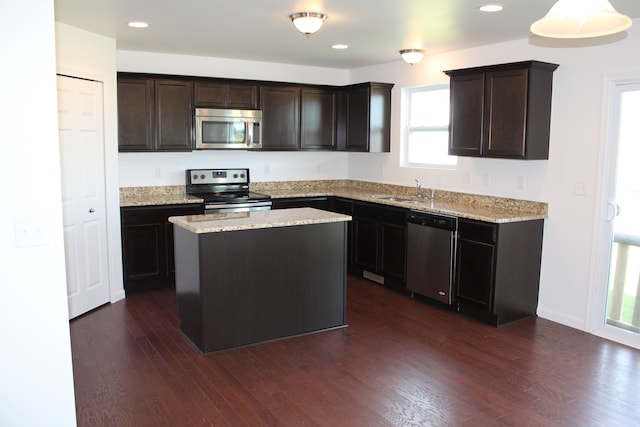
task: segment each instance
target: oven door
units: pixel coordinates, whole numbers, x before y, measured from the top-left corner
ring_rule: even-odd
[[[236,203],[231,203],[205,204],[205,214],[224,213],[238,212],[259,211],[270,210],[272,205],[272,201],[269,200],[265,201],[248,202]]]

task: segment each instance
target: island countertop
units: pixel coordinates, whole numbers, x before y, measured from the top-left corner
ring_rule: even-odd
[[[169,222],[194,233],[211,233],[246,230],[267,228],[284,227],[315,224],[350,221],[352,216],[311,208],[294,208],[288,209],[231,213],[223,213],[170,217]]]

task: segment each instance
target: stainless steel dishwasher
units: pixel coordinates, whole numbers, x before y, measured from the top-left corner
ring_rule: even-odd
[[[414,293],[451,305],[454,301],[453,291],[456,257],[456,250],[458,234],[458,219],[454,217],[417,211],[410,211],[408,218],[407,288]]]

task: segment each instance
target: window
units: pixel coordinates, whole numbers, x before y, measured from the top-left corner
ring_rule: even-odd
[[[449,108],[450,102],[448,85],[431,86],[410,88],[406,90],[406,141],[404,153],[404,164],[408,166],[456,166],[458,157],[448,155],[449,123]]]

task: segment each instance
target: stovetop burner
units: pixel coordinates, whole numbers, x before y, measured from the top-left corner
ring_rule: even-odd
[[[245,209],[252,210],[252,204],[254,209],[268,209],[271,205],[271,197],[260,193],[253,192],[249,190],[249,169],[192,169],[186,171],[186,193],[203,199],[205,203],[205,211],[212,209],[218,209],[222,206],[227,205],[236,205]]]
[[[222,193],[218,192],[206,193],[189,193],[190,195],[201,198],[207,203],[241,203],[251,201],[259,201],[270,200],[272,197],[260,193],[243,191],[244,192],[232,192]]]

